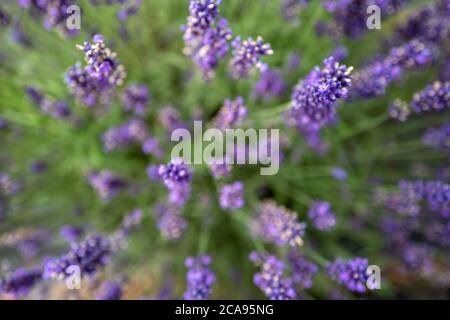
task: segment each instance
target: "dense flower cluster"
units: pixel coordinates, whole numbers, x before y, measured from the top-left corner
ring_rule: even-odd
[[[215,280],[215,275],[209,267],[211,263],[211,258],[205,254],[204,256],[194,257],[188,257],[185,262],[186,266],[188,267],[188,271],[186,276],[187,284],[187,288],[183,296],[185,300],[204,300],[208,299],[211,293],[211,287]]]
[[[286,20],[292,23],[294,23],[298,22],[298,16],[302,9],[303,9],[308,5],[309,1],[310,0],[283,0],[281,6],[281,10],[283,15]]]
[[[228,28],[228,24],[227,20],[219,16],[219,6],[222,0],[190,0],[189,10],[190,14],[187,19],[187,24],[181,27],[184,32],[183,38],[185,42],[184,53],[192,58],[202,72],[204,79],[208,80],[212,78],[219,63],[227,54],[229,47],[228,43],[232,36],[232,31]]]
[[[288,261],[290,266],[292,270],[292,279],[294,283],[300,285],[302,288],[307,289],[311,288],[313,285],[313,278],[319,270],[318,266],[314,263],[310,261],[304,256],[299,254],[294,251],[290,251],[288,255]]]
[[[93,43],[86,42],[82,45],[78,45],[77,48],[83,51],[85,56],[85,61],[87,65],[83,67],[78,63],[71,67],[67,72],[65,76],[67,85],[77,100],[89,107],[97,106],[97,104],[108,105],[110,101],[113,88],[122,84],[126,75],[124,67],[118,61],[115,53],[106,47],[103,36],[98,34],[93,37]]]
[[[265,201],[259,206],[258,215],[255,220],[255,230],[256,234],[267,241],[272,242],[279,246],[289,245],[293,247],[303,245],[303,238],[306,224],[299,221],[296,213],[278,205],[272,201]]]
[[[390,117],[399,121],[404,122],[407,120],[411,112],[409,105],[405,102],[399,99],[396,99],[391,103],[389,107],[389,111]]]
[[[450,124],[446,124],[442,126],[437,128],[432,128],[428,129],[426,133],[424,134],[423,139],[424,143],[430,146],[443,151],[450,152]]]
[[[175,240],[180,238],[187,227],[187,223],[181,214],[180,208],[176,206],[170,204],[162,203],[156,203],[154,210],[157,221],[157,225],[160,231],[163,238],[169,240]]]
[[[161,178],[164,184],[169,191],[169,200],[170,202],[181,206],[189,199],[191,191],[191,186],[192,172],[188,165],[184,164],[183,160],[179,159],[172,159],[167,165],[161,164],[158,169],[158,174]]]
[[[148,129],[143,120],[137,119],[133,119],[120,126],[108,129],[102,136],[103,145],[106,152],[110,152],[117,149],[122,149],[127,147],[132,144],[141,144],[145,143],[148,136]]]
[[[229,99],[224,100],[224,104],[219,111],[214,120],[214,124],[215,128],[222,129],[229,129],[233,128],[238,125],[246,118],[247,114],[247,109],[244,104],[244,99],[241,97],[237,97],[234,101]]]
[[[150,94],[146,85],[132,84],[127,86],[124,91],[122,97],[123,106],[124,110],[128,112],[131,111],[138,115],[142,115],[147,112],[148,106],[150,99]]]
[[[0,293],[6,293],[11,294],[17,297],[20,297],[27,294],[32,287],[38,282],[42,280],[42,270],[39,268],[27,269],[23,268],[19,268],[13,273],[4,279],[0,279]]]
[[[327,271],[331,278],[335,281],[343,285],[349,289],[349,290],[354,291],[361,293],[365,292],[367,288],[366,285],[369,275],[367,268],[368,268],[368,260],[361,258],[355,258],[347,261],[344,261],[339,259],[331,263],[327,267]]]
[[[279,260],[275,256],[257,252],[251,252],[249,258],[255,265],[260,266],[261,270],[253,276],[253,281],[256,286],[260,288],[269,299],[274,300],[292,300],[296,299],[297,295],[295,288],[294,288],[292,279],[284,276],[284,274],[286,267],[283,261]]]
[[[387,87],[394,81],[398,80],[404,72],[421,68],[430,64],[433,60],[435,56],[432,50],[423,43],[417,40],[413,40],[402,46],[393,48],[387,56],[381,59],[376,59],[356,73],[354,79],[354,88],[356,93],[361,97],[366,98],[370,98],[384,95]]]
[[[371,5],[375,5],[379,7],[381,11],[381,14],[392,14],[399,10],[408,0],[322,0],[325,10],[333,14],[333,21],[327,26],[330,30],[333,29],[333,33],[340,36],[343,35],[353,38],[358,38],[365,32],[368,30],[367,25],[367,8]]]
[[[70,36],[75,35],[78,30],[74,29],[72,30],[68,28],[66,22],[70,15],[71,11],[67,9],[72,5],[75,4],[74,1],[68,0],[47,0],[43,1],[37,0],[18,0],[18,4],[22,7],[28,9],[33,10],[33,12],[37,12],[45,16],[43,24],[45,28],[50,29],[56,28],[64,34]]]
[[[93,172],[88,175],[88,180],[92,187],[96,190],[100,197],[104,201],[108,201],[116,196],[121,192],[125,190],[128,185],[124,179],[120,177],[110,170],[105,169],[98,172]]]
[[[286,88],[286,84],[280,72],[276,70],[268,69],[261,73],[260,79],[254,84],[252,96],[255,99],[261,99],[267,101],[273,98],[273,97],[277,97],[281,96],[284,92]]]
[[[322,201],[315,201],[311,206],[308,212],[308,216],[312,221],[314,227],[319,230],[323,231],[327,231],[333,228],[336,223],[336,215],[331,211],[331,207],[330,203]]]
[[[233,183],[225,185],[221,188],[220,192],[219,201],[221,208],[233,211],[239,209],[243,207],[245,203],[244,196],[244,186],[242,182],[238,181]]]
[[[423,90],[415,94],[410,104],[411,109],[416,113],[431,112],[429,111],[439,112],[450,108],[450,81],[442,82],[436,81],[429,85]]]
[[[305,137],[309,145],[315,149],[320,148],[321,143],[319,135],[320,130],[324,125],[328,125],[336,121],[336,104],[338,100],[347,98],[352,81],[351,73],[353,68],[341,64],[334,59],[334,57],[330,57],[324,60],[324,68],[320,69],[317,67],[313,69],[306,79],[299,82],[292,93],[292,98],[290,108],[285,115],[286,121],[288,126],[295,126]]]
[[[70,269],[74,267],[72,266],[78,267],[81,273],[81,276],[89,276],[94,274],[101,268],[107,264],[111,254],[111,249],[109,240],[101,235],[94,235],[89,237],[77,244],[73,244],[68,252],[59,258],[53,258],[46,261],[44,265],[43,278],[64,279],[70,276],[74,271]]]
[[[269,43],[264,43],[262,37],[258,37],[256,40],[249,38],[246,40],[242,40],[239,36],[232,41],[233,53],[233,57],[230,62],[231,76],[236,79],[239,78],[247,78],[252,70],[256,68],[262,72],[267,70],[268,66],[261,61],[262,56],[269,56],[273,54],[273,51]]]

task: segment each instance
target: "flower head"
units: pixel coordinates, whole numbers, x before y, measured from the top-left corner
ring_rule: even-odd
[[[243,183],[238,181],[231,184],[224,185],[220,192],[219,201],[221,208],[234,211],[243,207],[245,203],[243,196],[244,191],[244,187]]]
[[[187,289],[182,297],[186,300],[204,300],[208,299],[212,291],[211,287],[215,280],[215,276],[209,267],[211,263],[211,258],[205,254],[204,256],[194,257],[188,257],[185,261],[186,266],[188,267],[188,271],[186,276],[187,284]]]

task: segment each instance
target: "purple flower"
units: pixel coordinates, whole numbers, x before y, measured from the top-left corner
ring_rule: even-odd
[[[150,154],[154,156],[159,159],[163,158],[164,154],[164,152],[160,145],[159,141],[155,138],[151,137],[149,137],[143,142],[142,146],[142,150],[144,154]]]
[[[180,238],[187,227],[187,223],[181,214],[180,208],[176,206],[170,204],[161,203],[157,203],[154,208],[155,215],[157,220],[157,225],[160,231],[163,238],[167,240],[175,240]]]
[[[426,274],[431,274],[433,271],[433,264],[431,260],[430,249],[429,247],[423,245],[413,244],[408,244],[402,248],[401,252],[401,256],[404,261],[407,265],[409,269],[415,272],[420,272]]]
[[[9,123],[7,119],[3,117],[0,116],[0,131],[3,130],[7,129],[9,127]]]
[[[280,72],[271,69],[267,69],[261,73],[260,79],[256,82],[254,86],[252,95],[253,99],[261,99],[267,101],[274,97],[278,97],[282,95],[286,88],[285,82]]]
[[[0,293],[12,294],[17,297],[25,296],[35,284],[42,280],[42,270],[39,268],[30,269],[20,268],[15,271],[15,272],[4,279],[0,279]]]
[[[38,89],[29,86],[25,88],[25,92],[33,103],[45,114],[49,114],[58,119],[66,119],[70,117],[72,113],[70,108],[66,102],[62,101],[53,101],[48,98],[44,97],[42,93]]]
[[[192,172],[190,168],[180,159],[173,159],[166,165],[160,165],[158,170],[158,174],[161,178],[164,184],[169,191],[169,201],[180,206],[184,205],[185,202],[189,199],[191,192],[191,188],[190,184],[192,177]]]
[[[160,111],[158,117],[160,122],[162,126],[170,135],[172,131],[173,131],[179,128],[186,128],[186,124],[181,121],[178,111],[174,107],[168,106],[167,107],[163,107]]]
[[[215,281],[215,276],[209,267],[211,263],[211,258],[205,254],[204,256],[194,257],[188,257],[185,261],[186,266],[188,267],[188,271],[186,276],[187,284],[187,288],[183,296],[184,300],[207,300],[212,292],[211,286]]]
[[[76,47],[84,52],[86,65],[84,69],[80,64],[76,64],[68,70],[65,76],[67,85],[77,100],[89,107],[93,107],[97,104],[108,105],[111,99],[112,90],[114,87],[122,85],[126,74],[124,67],[118,61],[115,53],[105,46],[103,36],[98,34],[93,37],[93,43],[86,42],[82,45]]]
[[[84,232],[84,229],[79,226],[65,225],[61,227],[59,232],[61,237],[66,241],[69,243],[73,243],[78,242],[81,238]]]
[[[89,237],[77,244],[73,244],[67,253],[60,257],[47,260],[44,265],[43,277],[47,279],[49,278],[62,280],[70,276],[71,272],[70,266],[80,267],[81,275],[92,275],[101,268],[106,265],[111,254],[111,250],[110,241],[105,237],[98,235],[94,235]]]
[[[105,282],[101,285],[100,291],[96,296],[96,300],[120,300],[122,296],[122,287],[120,283],[116,282]]]
[[[294,251],[290,251],[288,255],[288,259],[290,266],[292,270],[292,279],[294,283],[299,284],[302,288],[307,289],[311,288],[313,285],[313,279],[314,275],[318,272],[318,266],[301,255]]]
[[[143,120],[137,119],[133,119],[120,126],[111,128],[106,131],[102,136],[103,145],[106,152],[110,152],[117,149],[123,149],[127,147],[131,144],[141,144],[147,140],[148,136],[148,129],[146,125]]]
[[[94,172],[88,175],[88,180],[91,185],[97,192],[103,201],[108,201],[117,196],[121,192],[125,190],[128,184],[124,179],[118,176],[110,170],[105,169],[98,172]]]
[[[315,201],[311,206],[308,212],[308,215],[312,222],[315,228],[322,231],[328,231],[332,229],[336,223],[336,215],[331,210],[331,205],[327,202],[319,201]]]
[[[269,43],[264,44],[262,37],[257,37],[256,41],[251,38],[242,41],[240,37],[236,37],[232,42],[233,50],[233,57],[230,62],[231,75],[233,79],[243,78],[247,78],[252,70],[256,68],[263,72],[269,67],[261,61],[261,57],[272,55],[273,51]]]
[[[310,0],[283,0],[281,6],[281,10],[284,18],[289,22],[294,23],[298,23],[298,16],[302,9],[303,9],[308,5],[309,1]]]
[[[320,138],[320,130],[323,126],[333,124],[336,120],[336,104],[339,99],[344,99],[348,96],[349,88],[352,82],[351,73],[354,68],[342,65],[332,57],[330,57],[324,60],[325,67],[321,70],[317,67],[312,70],[305,80],[300,81],[293,91],[290,109],[285,114],[286,122],[288,126],[295,126],[305,137],[309,145],[315,149],[322,149],[323,143]]]
[[[228,42],[232,36],[232,31],[228,27],[228,21],[219,16],[219,6],[222,0],[190,0],[190,4],[189,8],[190,14],[187,19],[187,24],[181,27],[184,32],[183,38],[185,43],[184,54],[192,58],[202,72],[204,80],[208,80],[214,77],[215,71],[221,59],[225,57],[229,48]]]
[[[142,115],[147,112],[148,106],[150,99],[150,95],[148,89],[145,85],[131,84],[125,90],[122,96],[123,107],[125,111],[129,112],[131,111],[138,115]]]
[[[230,184],[224,185],[221,189],[219,199],[220,206],[224,209],[233,211],[239,209],[243,207],[245,203],[245,201],[243,197],[244,193],[244,187],[243,183],[238,181]]]
[[[345,46],[341,45],[338,45],[340,46],[335,47],[331,54],[335,59],[336,61],[340,62],[347,58],[348,56],[348,50]]]
[[[404,72],[421,68],[431,63],[434,59],[434,53],[426,45],[419,41],[413,40],[403,46],[392,48],[387,56],[382,59],[376,59],[355,74],[354,83],[354,87],[357,94],[364,98],[370,98],[384,95],[387,87],[394,81],[398,80]]]
[[[226,154],[220,161],[216,160],[212,162],[209,166],[210,171],[214,178],[218,179],[229,176],[230,172],[231,174],[232,167],[230,163],[230,157]]]
[[[368,260],[361,258],[356,258],[347,261],[343,261],[339,259],[331,263],[327,267],[327,271],[331,278],[341,284],[347,287],[351,291],[362,293],[366,292],[366,283],[369,276],[370,275],[367,270],[368,266]]]
[[[275,202],[267,200],[261,204],[258,211],[258,215],[255,220],[255,230],[256,234],[265,240],[274,243],[279,246],[289,245],[290,247],[303,246],[303,241],[304,231],[306,227],[306,224],[299,221],[296,213],[277,205]]]
[[[239,96],[233,101],[229,99],[226,99],[223,106],[219,111],[214,120],[214,126],[219,129],[223,130],[233,128],[240,124],[247,116],[247,109],[244,104],[244,99]]]
[[[296,299],[297,294],[295,290],[293,280],[284,276],[285,264],[274,256],[251,251],[249,258],[253,263],[261,267],[260,272],[255,273],[253,280],[254,284],[261,289],[270,300],[291,300]]]
[[[410,104],[411,109],[416,113],[420,113],[433,111],[438,112],[450,108],[450,81],[442,82],[436,81],[429,85],[423,90],[415,94]]]
[[[450,155],[450,124],[446,124],[442,126],[437,128],[431,128],[427,130],[422,139],[425,144],[437,149],[448,152]]]
[[[411,111],[407,103],[401,100],[397,99],[390,104],[389,109],[389,113],[391,117],[392,118],[402,122],[405,122],[408,118],[411,112]]]

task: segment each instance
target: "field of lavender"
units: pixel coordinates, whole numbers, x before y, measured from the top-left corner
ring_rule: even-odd
[[[450,0],[441,0],[105,0],[2,0],[0,4],[0,299],[274,299],[448,299],[450,283],[450,117]],[[170,136],[177,128],[193,131],[194,121],[202,121],[204,128],[231,129],[279,129],[279,170],[274,175],[261,175],[262,164],[192,163],[171,156],[175,144]],[[378,12],[367,12],[369,4],[381,10],[381,29],[369,27]],[[235,148],[232,158],[255,154],[253,147]],[[276,150],[272,142],[259,143]]]

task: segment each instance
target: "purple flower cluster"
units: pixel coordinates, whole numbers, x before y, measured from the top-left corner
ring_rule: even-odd
[[[255,220],[255,230],[256,234],[268,242],[272,242],[279,246],[288,245],[292,247],[303,245],[303,238],[306,224],[299,221],[296,213],[277,205],[275,202],[267,200],[261,204],[258,211],[258,215]]]
[[[226,154],[222,159],[218,159],[212,162],[209,166],[210,171],[212,175],[215,179],[221,179],[221,178],[229,176],[231,172],[232,168],[231,164],[230,163],[230,157]]]
[[[261,268],[260,272],[255,273],[253,280],[254,284],[261,289],[270,300],[292,300],[296,299],[297,295],[294,285],[293,280],[284,276],[284,272],[286,268],[285,264],[274,256],[257,252],[251,252],[248,259]]]
[[[272,55],[273,51],[269,43],[264,43],[262,37],[257,37],[256,41],[251,38],[242,41],[240,37],[236,37],[232,42],[233,52],[233,56],[230,62],[231,75],[234,79],[243,78],[247,78],[252,70],[255,68],[262,72],[268,69],[268,66],[261,61],[261,57]]]
[[[30,99],[44,114],[48,114],[58,119],[66,119],[70,117],[72,113],[67,103],[63,101],[53,101],[48,98],[44,97],[44,95],[37,89],[33,87],[29,86],[24,90]]]
[[[399,10],[408,0],[323,0],[323,6],[327,11],[332,13],[333,19],[331,23],[327,27],[328,29],[333,30],[333,33],[337,35],[344,35],[353,38],[358,38],[368,30],[367,25],[367,9],[369,5],[377,5],[381,10],[382,14],[392,14]]]
[[[450,124],[446,124],[442,126],[437,128],[429,128],[424,135],[422,139],[425,144],[437,149],[450,153]]]
[[[43,277],[47,279],[65,279],[73,272],[70,267],[73,266],[79,267],[81,272],[81,276],[88,275],[88,276],[92,275],[102,267],[106,265],[111,254],[111,247],[108,239],[100,235],[92,235],[81,242],[77,244],[72,244],[71,248],[67,253],[60,257],[47,260],[44,265]]]
[[[38,255],[40,249],[47,243],[51,240],[51,233],[46,229],[22,228],[18,228],[11,232],[5,233],[0,237],[0,246],[15,247],[25,260],[29,260],[32,259]]]
[[[211,260],[210,256],[204,255],[205,256],[193,257],[188,257],[185,261],[185,265],[189,268],[186,276],[187,284],[187,288],[183,296],[184,300],[207,300],[212,292],[211,286],[215,281],[215,276],[213,272],[209,267]]]
[[[252,95],[253,99],[260,99],[266,101],[268,101],[274,97],[278,97],[282,95],[286,88],[286,84],[280,72],[276,70],[268,69],[261,73],[260,79],[254,84]]]
[[[42,280],[42,270],[39,268],[28,269],[22,268],[18,268],[15,272],[4,279],[0,279],[0,293],[5,293],[14,295],[16,297],[20,297],[26,295],[35,284]]]
[[[180,207],[169,204],[161,203],[157,203],[154,208],[155,215],[157,220],[157,225],[160,231],[163,238],[167,240],[175,240],[180,238],[187,227],[187,223],[181,214]]]
[[[327,265],[327,272],[333,280],[345,286],[351,291],[362,293],[366,292],[366,283],[370,274],[369,275],[367,270],[368,266],[368,260],[363,258],[355,258],[350,260],[346,261],[339,259]]]
[[[431,112],[429,111],[439,112],[450,108],[450,81],[442,82],[436,81],[429,85],[423,90],[415,94],[410,104],[410,108],[416,113]]]
[[[332,56],[324,60],[324,68],[321,70],[317,67],[313,69],[306,79],[299,82],[295,88],[292,94],[291,106],[285,115],[286,121],[288,126],[295,126],[305,137],[309,145],[315,149],[321,149],[320,129],[325,125],[328,125],[336,121],[336,104],[338,100],[347,98],[352,81],[351,73],[354,68],[343,65],[336,61]]]
[[[167,106],[162,108],[159,112],[158,119],[164,129],[170,134],[175,130],[179,128],[186,128],[186,124],[182,121],[178,112],[174,107],[171,106]]]
[[[167,165],[161,164],[158,169],[158,174],[161,178],[164,184],[169,191],[169,202],[182,206],[189,199],[191,191],[191,186],[192,172],[188,165],[184,164],[183,160],[179,159],[172,159]]]
[[[415,70],[428,65],[434,60],[435,56],[432,50],[423,43],[417,40],[412,40],[403,46],[392,48],[387,56],[381,59],[376,59],[356,73],[354,79],[354,88],[356,93],[361,97],[366,98],[370,98],[384,95],[387,87],[394,81],[398,80],[405,71]]]
[[[294,283],[300,285],[302,288],[307,289],[311,288],[313,285],[313,279],[314,275],[319,271],[318,266],[314,263],[310,261],[302,255],[301,255],[294,251],[290,251],[288,255],[288,261],[292,270],[292,279]]]
[[[123,108],[127,112],[131,111],[138,115],[144,115],[147,111],[150,99],[150,94],[146,85],[132,84],[127,86],[124,91],[122,95]]]
[[[408,118],[411,112],[410,108],[408,104],[402,100],[398,99],[395,99],[390,105],[388,110],[391,118],[395,119],[402,122],[405,122]]]
[[[312,222],[314,227],[318,230],[324,231],[328,231],[332,229],[336,223],[336,215],[331,210],[331,205],[327,202],[321,201],[317,201],[313,203],[308,211],[308,215]]]
[[[108,169],[104,169],[98,172],[93,172],[89,174],[88,179],[92,187],[96,190],[100,197],[104,201],[108,201],[116,196],[127,188],[128,184],[125,180],[117,175]]]
[[[161,146],[159,142],[156,138],[152,137],[148,137],[142,144],[142,152],[145,154],[150,155],[150,154],[159,159],[163,158],[164,155],[164,151],[161,147]]]
[[[187,19],[187,24],[181,27],[184,32],[183,38],[185,43],[184,53],[193,59],[202,72],[204,79],[208,80],[214,77],[215,71],[221,59],[225,57],[229,48],[228,42],[232,36],[232,31],[228,27],[228,21],[219,16],[219,6],[222,0],[190,0],[189,10],[190,14]]]
[[[219,111],[214,120],[214,127],[223,130],[233,128],[238,125],[246,118],[247,114],[247,109],[244,104],[244,99],[239,96],[235,100],[225,99],[224,104]]]
[[[141,144],[145,142],[149,134],[148,129],[143,120],[137,119],[133,119],[120,126],[108,129],[102,136],[103,145],[106,152],[110,152],[117,149],[123,149],[127,147],[132,144]]]
[[[408,40],[417,39],[421,41],[433,43],[438,45],[449,36],[450,16],[450,9],[444,5],[446,0],[439,0],[432,4],[428,4],[408,16],[407,20],[395,29],[395,33],[396,37],[402,40]]]
[[[101,287],[99,292],[96,297],[96,300],[120,300],[122,296],[123,293],[121,284],[117,282],[104,282]]]
[[[94,35],[92,43],[85,42],[83,45],[79,45],[76,47],[84,52],[86,65],[84,68],[78,63],[71,67],[65,75],[67,84],[72,93],[78,101],[91,108],[97,104],[108,105],[110,101],[112,90],[114,87],[122,85],[126,75],[125,69],[118,61],[115,53],[105,46],[104,40],[102,35]]]
[[[68,0],[18,0],[18,4],[22,7],[28,9],[33,10],[33,14],[37,12],[45,16],[44,22],[43,23],[45,28],[50,29],[56,28],[65,35],[70,36],[76,35],[77,31],[76,29],[70,30],[67,26],[66,22],[70,15],[70,11],[67,10],[71,5],[75,4],[74,1]]]
[[[78,242],[81,238],[84,232],[84,228],[79,226],[65,225],[61,227],[59,232],[61,237],[66,241],[69,243],[74,243]]]
[[[284,18],[289,22],[293,23],[297,23],[298,21],[298,16],[302,9],[303,9],[309,4],[309,0],[283,0],[281,6],[281,11],[283,15]]]
[[[226,209],[232,211],[239,209],[243,207],[245,203],[244,196],[244,186],[242,182],[238,181],[233,183],[225,185],[221,188],[219,197],[219,201],[221,208]]]

